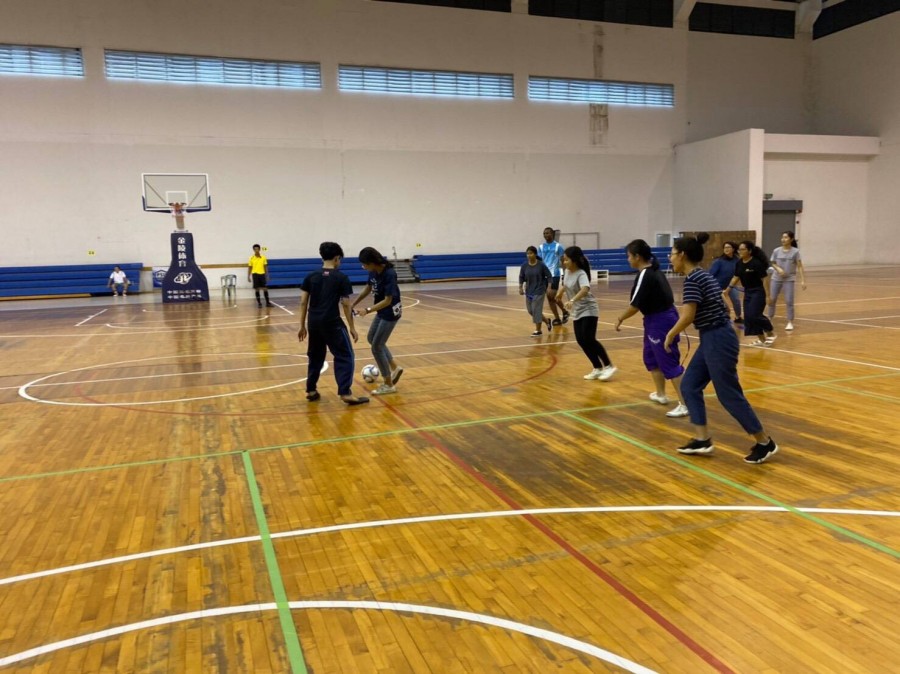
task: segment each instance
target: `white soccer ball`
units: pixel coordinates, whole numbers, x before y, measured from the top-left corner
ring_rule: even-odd
[[[380,374],[379,369],[374,365],[370,364],[365,366],[362,370],[362,376],[364,380],[368,383],[372,383],[378,378]]]

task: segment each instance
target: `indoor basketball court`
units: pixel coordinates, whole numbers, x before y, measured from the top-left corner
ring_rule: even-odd
[[[843,674],[900,672],[900,338],[900,269],[896,246],[900,194],[900,5],[884,0],[270,0],[240,3],[3,0],[0,14],[0,490],[0,673],[433,674],[629,672],[644,674]],[[674,321],[666,280],[679,306],[698,286],[684,238],[709,233],[703,266],[732,246],[782,290],[771,333],[728,324],[723,311],[702,327],[739,342],[739,382],[765,430],[747,435],[707,385],[710,440],[655,389],[663,369],[647,373],[642,316],[616,323],[629,306],[638,240],[663,266],[645,275]],[[329,355],[315,380],[323,331],[301,324],[301,292],[322,276],[340,244],[340,294],[374,291],[356,307],[354,361]],[[566,249],[566,272],[584,278],[599,306],[598,336],[616,369],[599,369],[580,347],[592,314],[575,311],[558,325],[525,305],[544,294]],[[706,362],[714,337],[689,326],[680,343],[682,364]],[[370,325],[396,317],[387,356],[367,342]],[[735,348],[717,354],[732,380]]]
[[[161,305],[154,296],[3,304],[3,400],[8,411],[2,496],[4,668],[9,671],[658,671],[874,671],[898,648],[893,594],[900,543],[895,441],[882,430],[895,424],[900,288],[896,267],[809,272],[809,288],[798,302],[797,328],[770,348],[742,350],[740,375],[748,396],[782,450],[769,463],[751,467],[740,460],[749,442],[713,398],[708,402],[717,450],[711,457],[680,457],[673,448],[690,434],[687,419],[666,419],[665,409],[647,399],[650,381],[640,359],[640,331],[634,323],[618,334],[604,318],[623,308],[630,284],[614,280],[598,287],[602,339],[620,372],[609,382],[582,380],[585,362],[567,325],[535,341],[518,293],[498,283],[404,286],[405,315],[391,345],[406,370],[399,392],[351,409],[336,397],[330,370],[323,373],[318,403],[304,400],[305,355],[296,338],[296,291],[277,292],[272,309],[256,309],[242,295],[189,305]],[[357,370],[372,360],[358,344]]]

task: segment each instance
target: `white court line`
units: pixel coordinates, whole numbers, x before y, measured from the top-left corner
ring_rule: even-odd
[[[93,314],[82,321],[76,324],[75,323],[75,327],[79,327],[93,318],[107,311],[109,309],[104,309],[94,314]]]
[[[464,300],[456,298],[452,298],[435,295],[421,295],[429,299],[434,299],[471,304],[491,308],[512,311],[523,312],[523,308],[517,308],[500,305],[490,304],[468,300]],[[639,330],[643,329],[631,325],[623,324],[622,327],[625,328]],[[598,321],[599,324],[611,325],[615,325],[614,323],[602,321]],[[609,341],[608,339],[603,341]]]
[[[756,350],[762,352],[777,352],[822,359],[844,363],[871,367],[875,368],[884,369],[896,372],[900,372],[900,367],[895,367],[854,360],[840,358],[818,354],[795,351],[777,348],[771,346],[763,348],[755,348],[750,345],[746,345],[746,347],[742,346],[742,351],[745,347],[749,350]]]
[[[353,530],[433,522],[494,518],[517,517],[525,515],[557,515],[634,512],[740,512],[791,513],[789,509],[775,506],[688,505],[659,505],[655,506],[606,506],[563,508],[534,508],[530,509],[459,513],[370,521],[294,530],[271,534],[271,539],[279,539],[309,536]],[[148,551],[61,567],[0,579],[0,586],[41,578],[160,556],[243,543],[259,541],[261,537],[257,535]],[[900,517],[900,511],[890,511],[830,508],[805,508],[799,507],[794,509],[803,513],[887,517]]]
[[[33,402],[62,406],[101,407],[108,406],[135,406],[187,402],[250,394],[292,385],[305,381],[306,377],[269,386],[241,391],[236,391],[220,394],[166,400],[148,401],[136,401],[105,403],[58,401],[36,398],[27,393],[27,389],[49,378],[97,368],[133,363],[174,358],[189,358],[202,356],[204,354],[188,354],[186,355],[161,356],[94,365],[51,374],[29,382],[19,387],[18,394],[22,397]],[[273,356],[306,357],[296,354],[276,353],[266,353],[267,356]],[[258,357],[259,353],[239,353],[214,354],[223,356],[240,355],[246,355]],[[327,360],[323,365],[321,372],[325,372],[328,367]]]
[[[506,619],[465,611],[429,606],[394,602],[325,600],[321,601],[292,601],[288,603],[290,610],[341,609],[389,611],[435,616],[478,623],[520,633],[554,643],[610,663],[635,674],[656,674],[654,671],[604,649],[559,633]],[[223,616],[278,610],[278,604],[272,602],[208,609],[172,615],[108,629],[48,644],[5,657],[0,659],[0,667],[13,664],[61,650],[132,632],[199,619]]]
[[[528,342],[520,344],[473,348],[402,354],[403,358],[496,350],[530,348],[544,346],[548,347],[569,344],[578,344],[570,339],[550,342]],[[112,378],[92,380],[79,380],[56,383],[34,383],[53,376],[58,376],[66,373],[58,372],[41,379],[35,380],[26,385],[32,388],[55,386],[61,386],[69,384],[124,381],[136,379],[170,376],[176,376],[176,374]],[[604,342],[638,339],[640,336],[625,337],[618,337],[604,338]],[[292,365],[264,366],[255,369],[294,367],[301,365]],[[21,385],[0,387],[0,391],[5,390],[20,389]],[[359,362],[373,360],[371,357],[360,357],[355,360]],[[242,369],[232,369],[228,370],[218,370],[209,372],[227,372],[238,371]],[[209,353],[200,355],[213,356],[226,355],[230,354]],[[290,355],[288,354],[273,354],[268,352],[264,355]],[[92,368],[86,367],[79,370],[86,370]],[[102,365],[96,365],[90,367],[102,367]],[[206,374],[206,372],[200,372],[195,374]],[[257,357],[261,354],[255,354]],[[177,373],[183,375],[186,373]],[[157,357],[164,358],[167,356]]]
[[[898,330],[900,328],[893,326],[870,325],[865,323],[857,322],[855,321],[872,320],[878,320],[877,318],[869,319],[834,319],[830,320],[822,319],[817,319],[804,317],[794,320],[804,321],[824,323],[828,324],[843,325],[868,328],[873,329],[881,329]],[[883,317],[886,318],[893,318],[891,317]]]
[[[286,312],[291,316],[296,315],[291,311],[282,305],[277,303],[278,302],[272,302],[272,304]]]
[[[235,320],[231,317],[224,317],[220,319],[212,318],[208,320],[227,320],[231,322],[214,326],[196,327],[198,326],[176,327],[170,327],[164,324],[157,327],[136,325],[119,325],[107,323],[103,326],[113,329],[124,330],[146,330],[157,333],[162,332],[178,332],[196,330],[228,328],[229,327],[244,327],[250,323],[256,323],[269,320],[269,316],[264,316],[245,320]],[[144,334],[136,332],[134,334]]]
[[[900,299],[900,296],[892,296],[890,297],[869,297],[840,300],[806,302],[795,302],[795,306],[808,306],[824,304],[836,304],[834,303],[847,304],[868,301],[879,301]]]

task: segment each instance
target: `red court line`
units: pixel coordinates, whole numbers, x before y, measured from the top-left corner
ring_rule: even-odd
[[[717,671],[727,674],[737,674],[733,670],[613,576],[601,568],[534,515],[523,515],[522,518],[559,546],[599,578]],[[424,438],[462,470],[514,510],[526,509],[499,487],[490,481],[429,431],[418,431]],[[416,428],[414,424],[397,409],[382,399],[385,406],[410,428]]]

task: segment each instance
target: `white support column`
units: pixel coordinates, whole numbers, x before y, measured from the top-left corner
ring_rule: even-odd
[[[823,0],[805,0],[797,6],[795,21],[795,34],[811,34],[815,23],[822,10]]]
[[[675,0],[673,7],[673,22],[676,27],[686,26],[697,0]]]
[[[511,0],[511,14],[528,14],[528,0]]]

